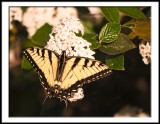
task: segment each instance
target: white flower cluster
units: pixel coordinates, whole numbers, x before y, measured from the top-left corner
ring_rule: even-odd
[[[65,18],[58,25],[53,27],[51,34],[49,35],[50,37],[49,41],[48,41],[46,46],[44,47],[54,51],[55,51],[59,54],[61,54],[62,50],[66,50],[66,54],[69,56],[77,56],[86,57],[94,59],[95,58],[91,55],[95,54],[95,52],[91,50],[90,50],[89,46],[92,44],[88,42],[81,37],[76,36],[75,32],[76,33],[79,33],[81,31],[82,35],[84,32],[84,28],[82,24],[80,23],[79,19],[75,18],[69,18],[71,19]]]
[[[78,88],[77,91],[72,98],[68,98],[68,100],[72,102],[82,99],[84,97],[83,90],[82,88]]]
[[[12,24],[11,24],[13,20],[16,20],[20,22],[22,21],[22,9],[19,7],[10,7],[10,29],[12,29]]]
[[[82,24],[81,24],[79,19],[75,18],[69,18],[71,19],[65,18],[58,25],[53,27],[51,34],[49,34],[50,38],[45,47],[46,48],[56,52],[59,54],[61,54],[62,51],[65,50],[67,55],[70,56],[77,56],[86,57],[94,59],[93,54],[95,54],[95,52],[91,50],[90,50],[89,46],[92,45],[89,43],[81,37],[76,36],[75,32],[76,33],[78,33],[81,31],[82,35],[84,32],[84,28]],[[72,102],[72,101],[76,101],[83,98],[84,96],[82,87],[81,89],[80,87],[76,93],[75,93],[73,97],[68,99],[69,100]]]
[[[50,24],[53,19],[53,15],[55,14],[55,8],[43,7],[30,7],[26,9],[28,10],[24,13],[23,18],[23,23],[22,21],[23,25],[25,25],[26,26],[29,34],[29,37],[31,37],[36,31],[38,29],[46,23],[49,23]]]
[[[139,45],[139,51],[142,57],[144,58],[142,59],[143,61],[146,65],[150,63],[151,61],[151,46],[149,42],[142,40],[140,44]]]
[[[32,37],[36,31],[38,29],[46,23],[47,23],[53,26],[57,25],[61,19],[68,17],[78,17],[78,14],[76,9],[72,7],[57,7],[59,8],[51,7],[29,7],[25,13],[24,12],[23,19],[23,26],[24,24],[27,28],[29,33],[29,37]]]

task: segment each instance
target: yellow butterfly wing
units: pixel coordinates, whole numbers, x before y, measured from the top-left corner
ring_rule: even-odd
[[[44,48],[40,48],[34,47],[35,48],[31,47],[33,48],[28,48],[23,52],[28,61],[32,64],[33,67],[39,75],[40,79],[42,85],[46,91],[52,90],[53,86],[54,88],[55,83],[56,75],[58,60],[58,54],[54,52]]]
[[[81,57],[71,57],[66,61],[66,65],[64,71],[64,72],[61,79],[62,81],[61,89],[67,89],[73,87],[77,87],[78,85],[82,85],[86,83],[90,83],[91,82],[107,76],[111,74],[112,72],[112,71],[107,65],[102,63],[102,62],[95,60],[87,58]]]

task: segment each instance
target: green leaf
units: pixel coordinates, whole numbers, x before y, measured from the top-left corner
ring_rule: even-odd
[[[86,33],[86,31],[82,37],[84,39],[91,43],[97,43],[98,41],[96,39],[98,35],[99,34],[91,33]]]
[[[120,23],[120,19],[119,12],[117,7],[100,7],[100,8],[104,15],[107,19],[109,22],[118,23]]]
[[[124,65],[124,58],[123,54],[119,54],[121,55],[113,55],[115,56],[111,55],[107,56],[107,57],[105,61],[108,66],[112,69],[119,70],[125,70]]]
[[[22,13],[24,14],[27,10],[28,7],[21,7]]]
[[[94,33],[93,25],[90,21],[84,20],[80,20],[80,21],[84,27],[85,32],[88,33]]]
[[[76,34],[75,32],[76,36],[81,37],[87,41],[91,43],[91,45],[89,46],[91,50],[96,49],[99,47],[100,47],[101,44],[97,41],[99,40],[96,40],[96,39],[98,35],[99,34],[91,33],[86,33],[86,31],[82,37],[81,34],[82,36],[81,32],[77,33]],[[85,48],[85,47],[84,46],[84,48]],[[87,48],[87,47],[86,46],[86,48]]]
[[[97,39],[95,38],[99,35],[98,34],[92,33],[87,33],[85,32],[83,36],[84,39]]]
[[[112,23],[107,23],[101,30],[99,34],[99,38],[100,42],[104,42],[108,43],[112,42],[118,38],[118,35],[120,31],[120,24]]]
[[[133,28],[132,31],[128,36],[129,39],[133,39],[134,38],[137,36],[139,36],[139,39],[143,39],[150,42],[151,40],[151,22],[150,18],[147,18],[143,19],[134,19],[124,24],[124,26],[131,24],[134,24],[135,26],[134,30]]]
[[[49,39],[49,35],[51,32],[52,26],[47,23],[45,24],[40,28],[36,31],[36,33],[32,36],[31,40],[34,41],[32,42],[40,46],[45,47],[43,46],[47,45],[47,43]]]
[[[23,45],[23,49],[25,49],[31,47],[40,47],[40,46],[36,44],[30,39],[27,39],[22,42],[23,43],[22,47]]]
[[[27,59],[23,56],[21,68],[24,69],[28,70],[34,68],[32,66]]]
[[[98,43],[92,43],[90,47],[91,50],[99,48],[101,45],[101,44],[97,42]]]
[[[83,36],[81,31],[79,31],[79,32],[74,34],[78,37],[82,37]]]
[[[142,12],[136,7],[118,7],[119,11],[131,17],[136,18],[146,18],[146,16],[142,13],[144,12]]]
[[[91,43],[90,48],[91,50],[96,49],[99,47],[100,47],[101,44],[97,41],[99,40],[96,40],[96,39],[98,35],[99,34],[91,33],[87,33],[85,32],[83,36],[83,40],[84,39]]]
[[[101,45],[99,48],[99,50],[110,55],[114,55],[122,53],[134,48],[136,48],[136,47],[128,38],[123,35],[119,34],[118,39],[117,39],[113,42],[109,44],[105,45]]]

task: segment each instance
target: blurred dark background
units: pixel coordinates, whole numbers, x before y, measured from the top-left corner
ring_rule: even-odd
[[[27,38],[27,32],[25,27],[19,22],[14,22],[18,29],[17,33],[10,32],[10,59],[9,82],[9,117],[28,117],[49,116],[62,117],[66,116],[73,117],[91,117],[89,116],[101,117],[134,116],[132,117],[141,116],[151,116],[151,81],[151,64],[145,65],[142,60],[142,56],[140,55],[138,46],[140,41],[136,36],[133,40],[132,38],[133,43],[138,47],[128,51],[124,54],[124,63],[125,71],[113,70],[113,74],[107,77],[83,86],[84,94],[84,98],[81,100],[75,102],[69,103],[67,109],[63,100],[61,103],[59,99],[54,98],[50,99],[48,98],[42,106],[45,96],[44,92],[37,75],[33,69],[27,70],[21,69],[22,57],[23,43],[23,39]],[[106,19],[102,19],[100,23],[94,23],[94,30],[97,34],[99,32],[101,27],[107,22]],[[124,23],[127,19],[130,20],[130,18],[123,16],[120,23]],[[95,59],[101,54],[100,51],[96,50]],[[80,14],[79,15],[80,19],[86,18]],[[85,10],[81,8],[76,8],[80,11],[79,9]],[[15,38],[11,40],[11,36]],[[146,9],[144,12],[148,12]]]

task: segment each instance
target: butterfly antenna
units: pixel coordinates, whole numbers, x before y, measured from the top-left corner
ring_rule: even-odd
[[[65,100],[66,108],[68,107],[68,103],[67,99]]]
[[[42,104],[43,106],[45,102],[49,95],[47,95]]]

